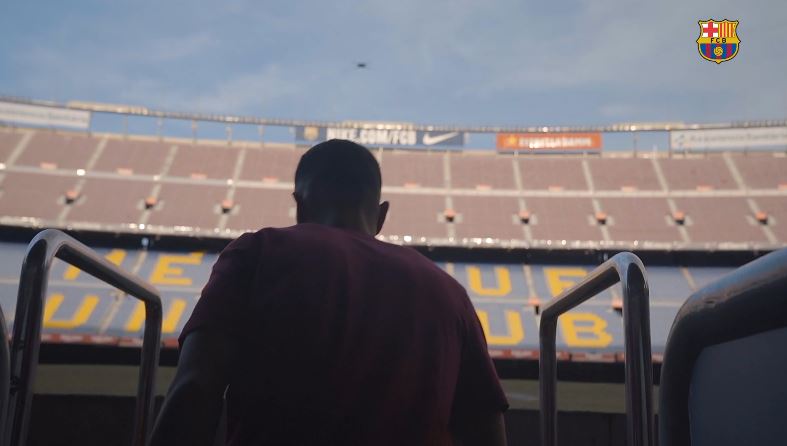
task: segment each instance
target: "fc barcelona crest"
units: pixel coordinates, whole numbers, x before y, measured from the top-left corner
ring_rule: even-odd
[[[700,27],[700,35],[697,41],[699,54],[705,59],[719,64],[732,59],[736,56],[739,50],[740,40],[737,35],[737,27],[739,22],[727,20],[718,21],[711,19],[705,21],[701,20],[698,22]]]
[[[304,127],[303,132],[304,139],[308,141],[313,141],[319,138],[319,129],[318,127],[310,126],[306,126],[308,127]]]

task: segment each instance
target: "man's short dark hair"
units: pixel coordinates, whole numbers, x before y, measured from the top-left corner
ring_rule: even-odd
[[[301,157],[295,173],[295,196],[303,204],[307,206],[314,212],[336,212],[360,210],[367,212],[373,212],[379,204],[381,191],[381,171],[376,159],[367,148],[348,140],[333,139],[313,146]]]

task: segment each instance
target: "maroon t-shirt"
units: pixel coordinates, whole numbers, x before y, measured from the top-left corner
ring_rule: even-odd
[[[450,445],[449,425],[483,414],[507,410],[507,403],[488,352],[479,320],[463,287],[441,269],[413,249],[381,242],[366,234],[315,224],[303,224],[281,229],[268,228],[241,236],[224,248],[179,341],[195,330],[224,330],[242,347],[242,355],[234,366],[227,395],[228,417],[228,445]]]

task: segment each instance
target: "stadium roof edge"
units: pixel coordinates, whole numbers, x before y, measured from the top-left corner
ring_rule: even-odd
[[[223,114],[211,114],[157,110],[142,106],[79,101],[70,101],[65,104],[54,101],[39,100],[6,95],[0,95],[0,101],[95,112],[160,118],[218,122],[229,124],[249,124],[253,125],[339,127],[354,128],[362,121],[344,121],[340,122],[279,119]],[[751,127],[764,127],[787,126],[787,119],[780,120],[736,121],[725,123],[701,123],[688,124],[681,122],[623,123],[598,126],[458,126],[401,123],[385,123],[386,128],[432,131],[455,131],[471,133],[528,132],[548,133],[553,132],[620,132],[688,130],[717,129]]]

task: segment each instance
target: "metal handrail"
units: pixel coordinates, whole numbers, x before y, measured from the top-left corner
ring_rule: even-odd
[[[541,436],[543,446],[557,446],[556,367],[556,333],[558,317],[618,282],[622,284],[625,345],[625,381],[628,446],[653,446],[654,425],[652,395],[652,367],[648,288],[644,267],[640,259],[632,253],[624,252],[614,256],[593,271],[579,283],[546,304],[541,311],[540,326],[539,386],[540,390]]]
[[[694,366],[701,353],[706,347],[743,338],[787,326],[787,301],[784,294],[787,289],[787,248],[764,256],[741,267],[696,292],[686,301],[677,314],[669,333],[660,375],[659,403],[659,440],[662,445],[690,445],[689,394]]]
[[[8,414],[3,444],[9,446],[16,446],[25,444],[29,421],[33,381],[37,367],[48,278],[53,259],[58,258],[144,302],[146,315],[136,402],[132,445],[143,446],[147,439],[152,411],[155,376],[158,364],[162,322],[162,306],[158,291],[140,278],[122,270],[73,238],[58,230],[48,229],[37,234],[30,243],[22,266],[11,348],[10,373],[11,386],[9,395]]]

